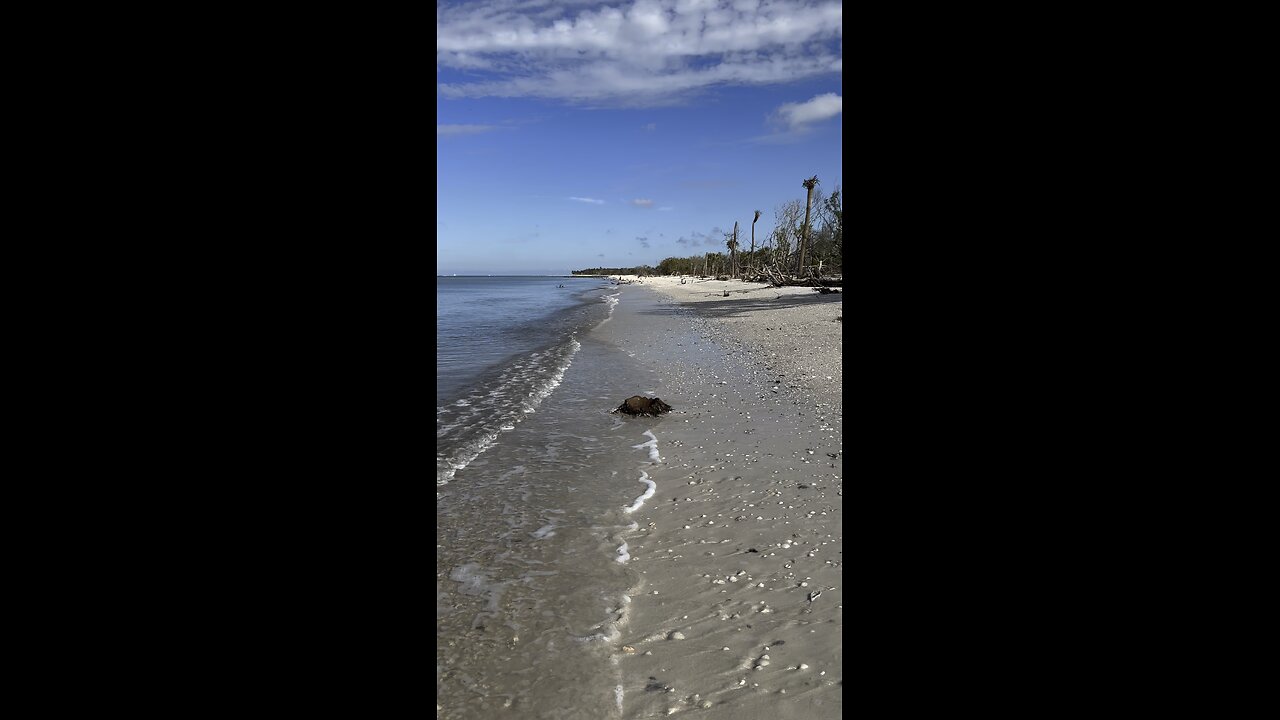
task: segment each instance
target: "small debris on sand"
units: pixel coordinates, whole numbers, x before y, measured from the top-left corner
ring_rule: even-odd
[[[652,398],[636,395],[627,399],[611,412],[616,413],[620,412],[628,415],[653,417],[672,410],[671,406],[665,403],[658,398]]]

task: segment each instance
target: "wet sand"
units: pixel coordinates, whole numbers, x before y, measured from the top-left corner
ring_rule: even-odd
[[[615,647],[623,681],[622,717],[635,718],[683,714],[740,719],[839,718],[842,707],[842,378],[841,374],[842,294],[819,295],[811,288],[770,288],[758,283],[645,278],[642,283],[620,285],[624,297],[611,321],[592,331],[653,370],[660,380],[652,391],[676,410],[659,418],[627,418],[637,431],[652,430],[660,460],[645,470],[656,491],[631,514],[639,528],[627,538],[628,566],[639,575]]]

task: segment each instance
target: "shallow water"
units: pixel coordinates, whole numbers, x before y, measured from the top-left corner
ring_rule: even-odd
[[[437,358],[436,401],[438,406],[466,397],[485,378],[536,351],[563,344],[571,332],[596,326],[608,310],[600,302],[610,284],[602,278],[522,277],[455,277],[437,278],[436,303],[436,330]]]
[[[640,581],[629,565],[627,538],[637,527],[631,511],[652,501],[654,486],[648,475],[662,455],[662,418],[630,418],[608,412],[631,394],[655,394],[661,381],[655,367],[638,362],[608,320],[620,289],[596,291],[599,316],[581,315],[595,325],[572,330],[568,340],[517,355],[478,380],[493,389],[465,394],[474,404],[460,406],[450,399],[438,409],[438,438],[446,441],[437,460],[437,701],[440,718],[488,718],[505,711],[526,718],[619,718],[625,699],[615,644],[628,619],[630,595]],[[492,402],[488,413],[470,410],[490,397],[510,403]],[[458,449],[478,437],[484,441],[480,451]],[[574,324],[562,313],[563,327]]]
[[[524,421],[557,386],[580,348],[579,335],[605,320],[616,301],[617,292],[601,279],[559,278],[438,278],[437,283],[437,364],[436,409],[437,484],[447,484],[457,470],[464,467],[496,441],[499,436]]]

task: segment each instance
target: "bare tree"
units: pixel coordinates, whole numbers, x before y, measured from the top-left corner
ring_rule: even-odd
[[[731,277],[736,278],[737,274],[736,261],[736,250],[738,246],[737,235],[739,222],[735,221],[734,229],[726,244],[730,252],[731,268]]]
[[[788,266],[791,253],[798,240],[803,209],[802,204],[799,200],[790,200],[775,208],[775,226],[771,236],[774,247],[774,264],[780,267]]]
[[[817,175],[803,181],[802,185],[806,188],[807,192],[804,224],[801,232],[799,248],[799,255],[797,267],[797,275],[803,274],[805,257],[806,244],[809,227],[810,213],[814,186],[818,183]]]
[[[817,265],[830,264],[833,259],[834,231],[834,221],[828,201],[824,196],[819,185],[815,190],[816,199],[812,206],[805,256],[807,262],[810,266]]]
[[[751,231],[751,245],[749,255],[749,263],[754,262],[754,253],[755,247],[754,228],[755,224],[761,215],[761,211],[757,210],[754,213]]]

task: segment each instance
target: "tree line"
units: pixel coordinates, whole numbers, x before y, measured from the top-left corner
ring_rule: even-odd
[[[762,213],[756,209],[752,218],[749,237],[739,237],[739,222],[735,220],[733,232],[724,233],[726,252],[712,252],[684,257],[668,257],[659,262],[656,269],[647,265],[625,268],[597,268],[571,271],[575,274],[626,275],[681,275],[742,278],[749,280],[765,280],[775,283],[803,278],[838,276],[842,274],[843,228],[842,196],[839,187],[824,198],[815,175],[800,183],[807,193],[804,200],[794,199],[774,207],[775,228],[764,237],[756,238],[755,227]]]
[[[571,275],[629,275],[650,276],[658,274],[653,267],[646,265],[630,267],[598,267],[571,271]]]

